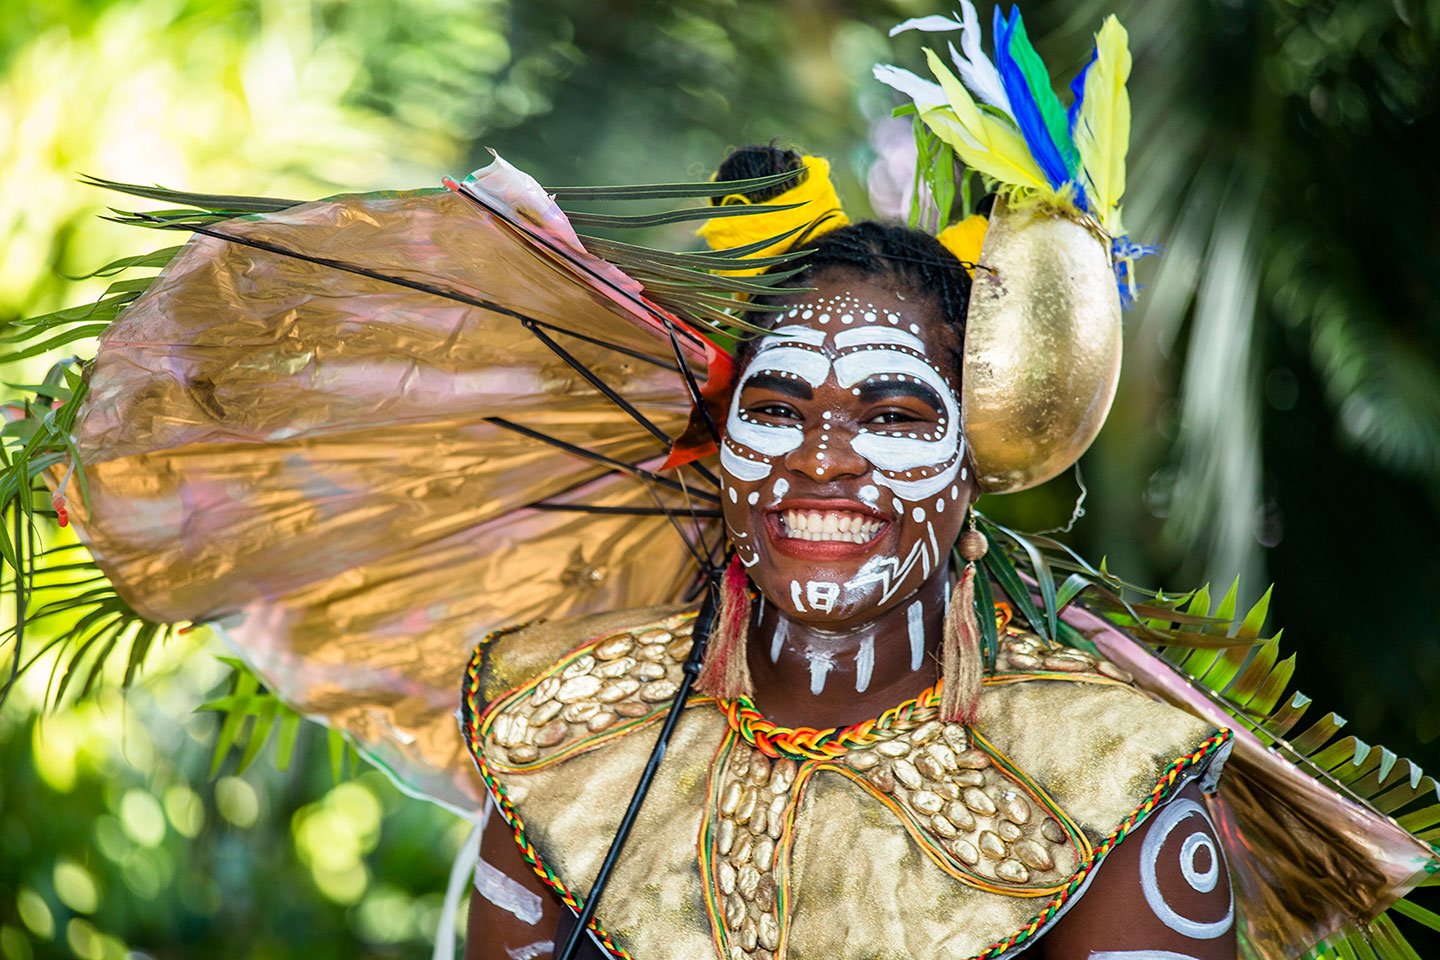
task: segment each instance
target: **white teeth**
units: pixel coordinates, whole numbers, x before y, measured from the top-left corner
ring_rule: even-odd
[[[866,515],[845,511],[814,511],[787,510],[782,515],[782,534],[788,538],[812,541],[834,541],[864,543],[872,540],[885,523]]]

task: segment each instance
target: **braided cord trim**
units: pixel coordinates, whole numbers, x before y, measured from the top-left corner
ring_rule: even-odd
[[[523,822],[510,799],[483,756],[480,746],[483,741],[483,717],[477,708],[480,687],[479,674],[483,649],[493,634],[478,644],[466,671],[462,699],[461,729],[468,749],[502,817],[510,828],[523,859],[528,863],[543,883],[554,891],[562,901],[578,914],[583,907],[583,900],[567,887],[543,860],[528,838]],[[634,960],[593,918],[587,925],[604,949],[617,960]]]
[[[1061,892],[1053,899],[1026,925],[1003,940],[993,943],[970,960],[994,960],[1016,946],[1026,942],[1044,930],[1103,860],[1126,836],[1172,793],[1182,774],[1204,761],[1231,740],[1233,735],[1230,729],[1222,729],[1199,745],[1195,751],[1172,762],[1163,772],[1151,794],[1113,833],[1096,847],[1093,854],[1074,874]]]
[[[741,738],[772,759],[784,756],[798,761],[835,759],[853,748],[869,745],[880,739],[887,739],[938,715],[940,683],[889,710],[877,718],[843,728],[782,727],[764,716],[747,695],[718,703],[730,726]],[[1003,630],[1013,616],[1009,603],[994,603],[997,627]]]
[[[771,758],[786,757],[797,760],[828,760],[841,756],[854,747],[867,745],[883,738],[885,733],[897,725],[907,729],[938,714],[938,685],[887,711],[879,717],[849,727],[820,729],[804,727],[792,728],[780,726],[762,715],[748,696],[718,702],[732,730],[747,742]]]

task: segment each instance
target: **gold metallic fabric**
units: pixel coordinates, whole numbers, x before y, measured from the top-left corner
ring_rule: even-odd
[[[984,689],[975,728],[940,722],[933,697],[836,758],[820,761],[767,756],[744,740],[713,699],[692,698],[596,914],[604,933],[636,960],[797,957],[972,957],[1027,926],[1063,890],[1081,863],[1153,794],[1164,770],[1215,734],[1213,726],[1152,700],[1097,670],[1093,658],[1084,672],[997,676]],[[513,679],[515,656],[564,646],[582,632],[567,624],[549,623],[505,634],[479,649],[464,721],[470,744],[521,844],[540,859],[536,871],[564,897],[583,899],[647,759],[689,646],[689,617],[642,611],[624,625],[611,618],[598,632],[505,694],[495,696],[497,668]],[[975,844],[1005,850],[982,858]],[[1200,777],[1210,754],[1186,775]]]
[[[162,621],[213,621],[285,702],[354,736],[360,748],[413,789],[463,809],[476,807],[482,796],[454,730],[454,684],[477,640],[504,624],[674,600],[695,573],[682,541],[664,517],[541,509],[533,504],[588,504],[619,511],[683,505],[683,497],[506,428],[489,418],[502,418],[625,463],[658,464],[668,451],[505,310],[535,319],[575,358],[671,435],[684,428],[690,406],[668,342],[648,329],[631,304],[594,284],[576,259],[547,250],[524,231],[448,191],[335,198],[216,226],[220,232],[433,285],[496,304],[491,310],[224,240],[197,237],[103,337],[76,437],[89,484],[90,510],[75,517],[88,545],[123,597],[144,615]],[[608,348],[611,344],[660,359],[653,364]],[[703,377],[703,359],[692,349],[686,358]]]
[[[1038,202],[1011,207],[998,200],[989,222],[974,279],[968,313],[962,388],[966,433],[976,460],[978,478],[985,493],[1005,493],[1025,489],[1058,475],[1078,459],[1098,433],[1108,413],[1118,383],[1122,344],[1119,296],[1107,246],[1095,231]]]

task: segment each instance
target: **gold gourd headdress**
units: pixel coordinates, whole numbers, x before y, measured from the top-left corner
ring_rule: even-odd
[[[940,231],[936,238],[971,269],[974,279],[967,319],[962,392],[966,430],[983,492],[1004,493],[1032,487],[1061,473],[1084,453],[1103,425],[1118,383],[1121,353],[1121,301],[1134,295],[1133,258],[1149,251],[1123,237],[1120,206],[1129,133],[1129,101],[1124,87],[1131,66],[1125,30],[1113,15],[1100,28],[1092,60],[1071,86],[1076,98],[1067,112],[1052,89],[1042,61],[1028,41],[1018,9],[1006,20],[997,7],[994,24],[995,61],[984,55],[974,6],[963,0],[961,21],[937,15],[905,21],[890,32],[961,30],[960,51],[950,47],[959,80],[932,50],[925,51],[933,82],[891,65],[876,65],[875,77],[911,97],[923,156],[935,162],[920,164],[935,196],[953,196],[954,158],[999,194],[990,217],[971,215]],[[768,202],[777,207],[800,205],[767,214],[763,225],[746,216],[722,221],[725,245],[737,245],[788,227],[811,223],[807,239],[848,222],[842,215],[821,221],[816,197],[834,198],[834,187],[815,183],[828,166],[807,156],[802,183]]]

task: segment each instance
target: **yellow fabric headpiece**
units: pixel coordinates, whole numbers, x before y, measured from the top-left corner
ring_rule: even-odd
[[[988,222],[987,218],[981,214],[974,214],[942,230],[936,237],[943,246],[966,265],[966,270],[973,279],[975,271],[974,266],[979,262]]]
[[[799,227],[814,225],[808,232],[800,233],[748,255],[756,259],[782,253],[803,240],[808,240],[849,223],[830,177],[830,164],[825,158],[806,156],[802,158],[802,169],[808,173],[798,185],[771,199],[764,201],[766,205],[804,204],[793,209],[743,216],[710,219],[698,232],[712,249],[718,250],[738,247],[785,233]],[[724,196],[720,205],[751,204],[751,200],[739,193]],[[760,274],[764,268],[718,271],[729,276],[750,276]]]

